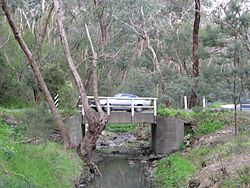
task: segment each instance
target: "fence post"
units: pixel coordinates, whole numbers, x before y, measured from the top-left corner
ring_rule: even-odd
[[[187,110],[188,109],[187,106],[187,96],[184,96],[184,109]]]

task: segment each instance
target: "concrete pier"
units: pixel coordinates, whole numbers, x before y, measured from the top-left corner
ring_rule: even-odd
[[[180,146],[183,142],[184,136],[184,121],[171,117],[162,117],[158,116],[157,119],[157,124],[151,124],[152,145],[151,145],[153,153],[159,155],[165,155],[169,154],[174,151],[178,150]]]
[[[81,141],[83,136],[82,125],[82,116],[80,115],[74,115],[76,116],[72,116],[65,120],[64,119],[64,124],[66,127],[69,133],[70,139],[72,144],[76,147],[78,146]]]

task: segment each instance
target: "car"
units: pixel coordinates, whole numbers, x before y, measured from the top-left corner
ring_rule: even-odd
[[[132,109],[132,101],[133,101],[135,108],[133,109],[137,112],[141,112],[142,111],[151,105],[151,100],[144,99],[139,97],[136,95],[128,93],[121,93],[117,94],[112,97],[108,97],[104,98],[100,97],[99,101],[104,111],[107,112],[108,110],[108,106],[110,106],[110,111],[113,110],[122,110],[131,111]],[[92,100],[90,103],[93,109],[94,108],[95,110],[95,103],[92,98]]]

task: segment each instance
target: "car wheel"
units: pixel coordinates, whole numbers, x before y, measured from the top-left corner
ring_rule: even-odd
[[[136,104],[137,108],[135,108],[135,112],[142,112],[143,110],[143,108],[138,107],[140,106],[144,106],[142,104],[138,104],[137,106]]]
[[[106,103],[104,108],[103,106],[102,108],[104,112],[107,112],[108,110],[107,104]],[[112,108],[110,107],[110,113],[112,110]],[[112,106],[111,105],[111,104],[108,105]]]

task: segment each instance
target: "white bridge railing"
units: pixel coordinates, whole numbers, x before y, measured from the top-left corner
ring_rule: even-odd
[[[129,112],[127,113],[131,113],[132,118],[134,116],[136,112],[141,112],[142,114],[144,110],[152,110],[155,117],[157,116],[157,98],[149,98],[151,97],[143,98],[135,98],[115,97],[99,97],[99,100],[104,111],[109,115],[110,115],[113,110],[117,111],[121,110],[125,110]],[[89,104],[91,108],[96,108],[96,105],[94,101],[94,97],[92,96],[88,96]],[[84,116],[84,109],[83,109],[81,104],[77,106],[81,108],[82,115]]]

